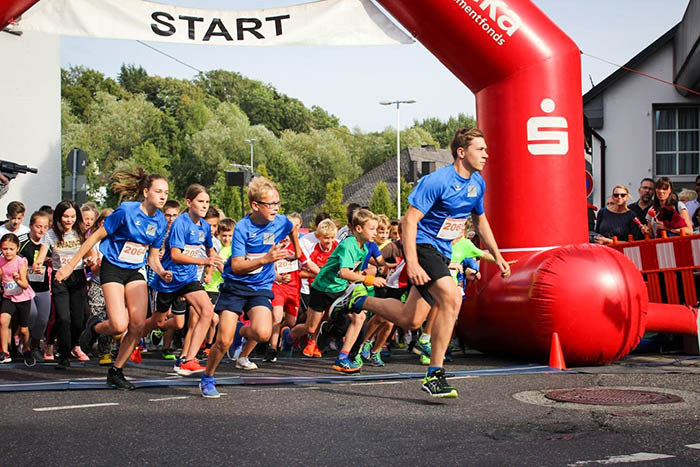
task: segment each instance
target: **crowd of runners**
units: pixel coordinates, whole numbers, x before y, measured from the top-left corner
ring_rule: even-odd
[[[168,198],[169,182],[161,175],[122,171],[115,173],[113,189],[125,199],[115,210],[98,210],[91,204],[80,207],[69,199],[31,214],[28,227],[23,225],[24,207],[19,201],[8,204],[8,220],[0,229],[3,298],[0,310],[0,363],[21,359],[29,366],[54,359],[58,370],[69,368],[73,359],[88,361],[91,355],[108,368],[107,384],[118,389],[135,389],[122,370],[129,359],[139,362],[142,350],[158,351],[180,376],[199,376],[202,397],[219,398],[214,375],[224,355],[234,360],[237,368],[254,371],[258,366],[250,358],[256,348],[264,347],[264,364],[283,364],[278,356],[291,357],[296,347],[308,358],[321,357],[324,351],[338,350],[332,369],[344,373],[356,373],[366,364],[384,367],[387,344],[415,336],[410,345],[428,367],[421,388],[434,397],[457,398],[457,391],[447,382],[443,368],[467,282],[479,276],[479,259],[495,262],[504,277],[510,274],[510,267],[500,254],[484,210],[485,183],[480,173],[488,157],[485,138],[481,130],[459,129],[450,144],[454,163],[421,178],[409,197],[409,207],[402,219],[393,221],[358,205],[348,205],[347,225],[340,227],[324,213],[317,215],[312,233],[300,235],[301,216],[280,214],[282,199],[274,182],[257,176],[248,185],[249,214],[235,222],[210,205],[207,189],[196,183],[187,188],[184,207]],[[472,228],[486,250],[480,250],[465,232]]]

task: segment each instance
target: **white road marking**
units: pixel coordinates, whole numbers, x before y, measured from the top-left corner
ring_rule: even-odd
[[[363,382],[349,383],[353,386],[364,386],[383,385],[388,385],[401,384],[405,381],[386,381],[384,382]]]
[[[480,376],[466,375],[468,376],[463,376],[447,377],[449,381],[453,380],[462,379],[468,379],[477,378]]]
[[[568,464],[568,466],[574,466],[590,464],[599,464],[606,465],[622,463],[631,463],[649,461],[676,457],[671,455],[652,453],[641,452],[629,455],[610,456],[606,459],[599,460],[579,461],[573,464]]]
[[[698,444],[692,444],[686,445],[684,446],[693,449],[700,449],[700,443],[696,443]]]
[[[120,403],[98,403],[94,404],[74,405],[53,407],[33,408],[32,410],[37,412],[41,412],[63,410],[68,410],[84,408],[100,407],[111,406],[118,406]]]
[[[189,398],[189,396],[175,396],[177,397],[172,397],[153,399],[148,399],[149,402],[170,401],[168,400],[180,400]]]

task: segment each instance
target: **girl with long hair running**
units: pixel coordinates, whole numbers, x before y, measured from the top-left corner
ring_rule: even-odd
[[[117,357],[108,372],[107,384],[118,389],[134,390],[135,386],[124,377],[122,369],[143,334],[148,306],[148,294],[146,280],[142,271],[146,263],[166,282],[172,280],[172,273],[163,268],[159,259],[159,249],[165,236],[167,221],[160,210],[167,200],[169,187],[167,181],[163,176],[155,174],[148,175],[140,168],[134,172],[122,171],[115,172],[112,188],[124,198],[133,199],[142,198],[143,201],[124,201],[85,242],[73,259],[56,272],[56,280],[60,282],[69,276],[76,265],[99,241],[99,250],[103,255],[100,266],[100,279],[106,305],[107,321],[102,321],[97,317],[91,317],[80,337],[81,348],[90,349],[99,335],[116,335],[129,331],[122,339]]]

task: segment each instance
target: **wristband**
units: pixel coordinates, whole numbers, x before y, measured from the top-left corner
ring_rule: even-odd
[[[369,286],[373,286],[375,280],[375,276],[371,275],[366,275],[368,276],[365,276],[363,281],[364,285]]]

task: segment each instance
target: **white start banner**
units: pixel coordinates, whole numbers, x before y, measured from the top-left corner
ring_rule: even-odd
[[[281,8],[232,11],[186,8],[141,0],[44,0],[36,4],[23,15],[17,29],[63,35],[195,44],[262,46],[297,45],[389,45],[414,43],[413,39],[404,33],[369,0],[325,0]]]

